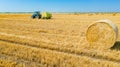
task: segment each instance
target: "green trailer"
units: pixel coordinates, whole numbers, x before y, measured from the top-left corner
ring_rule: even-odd
[[[51,19],[52,15],[51,13],[47,12],[42,12],[41,15],[42,15],[42,19]]]

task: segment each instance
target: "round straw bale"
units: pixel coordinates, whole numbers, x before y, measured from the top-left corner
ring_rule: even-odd
[[[103,49],[107,49],[113,46],[118,36],[118,28],[117,27],[112,21],[108,20],[101,20],[97,21],[89,26],[86,33],[86,38],[92,48]]]

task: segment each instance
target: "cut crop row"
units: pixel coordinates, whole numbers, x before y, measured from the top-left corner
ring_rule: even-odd
[[[49,67],[47,66],[52,67],[81,67],[79,66],[83,67],[87,66],[98,67],[104,67],[108,66],[119,67],[120,65],[119,63],[109,61],[105,60],[91,58],[86,56],[80,56],[72,54],[64,53],[65,52],[60,52],[52,50],[37,48],[32,47],[18,44],[9,43],[1,41],[0,42],[0,53],[3,54],[12,56],[17,57],[20,59],[22,59],[36,62],[41,64],[45,66],[43,67]]]
[[[98,50],[87,49],[80,47],[82,48],[71,48],[73,47],[69,48],[60,46],[57,44],[51,43],[47,43],[42,41],[38,41],[27,37],[12,35],[13,34],[9,35],[11,34],[1,34],[0,36],[0,40],[3,41],[12,43],[17,44],[22,44],[24,47],[25,45],[37,48],[47,49],[56,51],[61,52],[63,52],[73,54],[86,56],[94,58],[103,59],[116,62],[120,62],[120,52],[115,50],[106,50],[102,51]]]

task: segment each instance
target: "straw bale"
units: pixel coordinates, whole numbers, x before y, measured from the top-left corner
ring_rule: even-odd
[[[118,36],[118,28],[117,27],[112,21],[108,20],[101,20],[97,21],[89,26],[86,33],[86,38],[92,48],[105,49],[107,49],[113,46],[116,41],[116,40]]]

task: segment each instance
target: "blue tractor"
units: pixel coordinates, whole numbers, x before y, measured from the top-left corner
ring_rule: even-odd
[[[39,11],[37,11],[33,13],[32,18],[33,19],[37,18],[40,19],[41,19],[41,15]]]

